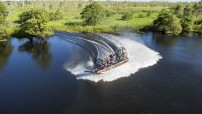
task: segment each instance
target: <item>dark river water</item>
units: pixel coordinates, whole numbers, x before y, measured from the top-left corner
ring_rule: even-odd
[[[149,48],[159,53],[163,57],[157,63],[152,66],[144,68],[129,76],[120,78],[112,81],[100,81],[96,82],[88,80],[79,80],[69,71],[65,67],[66,63],[73,67],[76,64],[88,61],[90,57],[98,56],[98,53],[93,45],[83,40],[75,40],[74,37],[77,36],[88,39],[88,35],[80,34],[64,33],[56,32],[56,35],[45,41],[34,40],[32,42],[26,39],[24,40],[20,40],[13,38],[8,43],[0,43],[0,114],[79,114],[112,114],[110,113],[121,114],[202,114],[202,36],[195,34],[187,34],[176,37],[168,35],[163,35],[155,33],[146,33],[133,35],[129,34],[129,36],[139,40]]]

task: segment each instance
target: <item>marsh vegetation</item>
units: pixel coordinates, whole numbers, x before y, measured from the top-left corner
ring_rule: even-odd
[[[45,38],[49,36],[53,35],[53,30],[58,30],[70,32],[76,32],[99,33],[118,33],[124,30],[136,31],[159,31],[163,33],[169,33],[177,35],[183,32],[195,32],[202,33],[202,16],[201,18],[202,10],[202,1],[196,2],[115,2],[110,0],[108,1],[93,2],[91,1],[20,1],[0,2],[0,24],[1,28],[0,34],[1,38],[10,35],[14,35],[20,37],[27,37],[25,38],[36,37]]]

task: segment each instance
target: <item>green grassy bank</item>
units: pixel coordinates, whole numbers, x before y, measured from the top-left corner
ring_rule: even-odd
[[[80,13],[83,9],[69,9],[61,10],[63,17],[63,19],[58,21],[49,21],[48,24],[49,27],[55,30],[58,30],[70,32],[80,32],[99,33],[116,33],[120,32],[124,29],[128,29],[132,31],[135,31],[148,30],[149,28],[157,17],[159,12],[166,7],[158,7],[154,8],[150,7],[137,7],[130,9],[126,8],[117,13],[114,9],[111,9],[112,15],[109,17],[105,17],[100,23],[95,26],[82,26],[83,21],[80,17]],[[20,20],[19,19],[18,17],[22,12],[27,10],[28,9],[24,9],[18,8],[20,9],[9,9],[10,12],[13,12],[8,15],[7,20],[11,24],[8,29],[8,34],[12,34],[16,28],[17,24],[16,22]],[[127,21],[125,21],[121,19],[122,15],[127,12],[132,12],[133,14],[133,18]],[[150,16],[146,16],[148,12],[152,12]],[[140,15],[144,15],[141,18]]]

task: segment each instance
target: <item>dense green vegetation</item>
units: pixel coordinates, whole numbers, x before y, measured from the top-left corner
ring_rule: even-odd
[[[85,25],[94,25],[98,24],[99,21],[104,18],[105,14],[105,12],[103,8],[99,3],[95,2],[92,3],[92,4],[85,6],[85,7],[81,13],[81,18],[84,19]]]
[[[124,30],[139,31],[159,31],[165,33],[171,33],[177,35],[183,32],[197,32],[202,33],[202,16],[201,18],[202,10],[202,1],[198,2],[177,2],[179,3],[171,2],[113,2],[109,0],[104,2],[81,1],[32,1],[10,2],[3,2],[9,10],[10,14],[6,19],[11,23],[7,31],[13,31],[26,37],[30,36],[33,37],[41,37],[43,38],[52,34],[50,29],[55,30],[61,30],[71,32],[91,32],[118,33]],[[37,15],[41,15],[43,18],[38,18],[33,16],[35,11],[39,11]],[[26,17],[29,11],[31,17],[27,19],[23,19],[22,16]],[[17,30],[12,28],[19,28]],[[27,12],[26,16],[25,16],[25,12]]]
[[[129,12],[128,12],[124,14],[123,13],[122,20],[129,20],[133,18],[133,13]]]
[[[154,22],[154,27],[157,28],[155,29],[164,33],[172,33],[176,35],[179,35],[177,34],[181,33],[182,29],[182,27],[180,23],[180,19],[175,15],[166,10],[162,10],[158,16],[158,17]]]
[[[19,30],[15,33],[19,36],[17,37],[25,37],[30,38],[35,37],[44,38],[53,34],[51,30],[47,25],[47,23],[49,19],[49,15],[47,11],[42,9],[32,9],[24,12],[20,15],[19,16],[19,21],[18,21],[20,25],[19,28]]]
[[[6,14],[7,16],[6,8],[2,2],[0,2],[0,29],[1,27],[0,32],[0,41],[4,41],[3,38],[5,38],[7,35],[7,29],[6,31],[8,24],[6,21]]]

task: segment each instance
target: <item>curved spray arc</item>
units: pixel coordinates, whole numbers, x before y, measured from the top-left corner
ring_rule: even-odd
[[[114,47],[118,48],[122,47],[117,43],[115,43],[111,38],[110,40],[110,36],[106,34],[98,34],[99,37],[102,37],[102,39],[108,42],[114,46]]]
[[[93,40],[97,40],[95,41],[99,42],[103,44],[111,50],[111,53],[114,53],[114,49],[113,51],[112,47],[110,47],[110,45],[105,42],[97,36],[89,35],[87,36],[90,36]]]
[[[111,53],[114,53],[114,50],[111,48],[113,47],[111,47],[101,39],[100,38],[95,35],[97,34],[86,34],[88,35],[84,34],[80,34],[70,33],[58,31],[60,34],[67,34],[75,36],[78,38],[82,38],[83,40],[88,39],[92,41],[93,39],[96,43],[97,42],[103,45],[104,47],[105,45],[107,49],[108,48],[107,50],[111,51]]]
[[[67,39],[62,36],[59,37],[59,38],[64,40],[75,44],[81,47],[89,53],[90,57],[89,57],[92,61],[92,58],[96,57],[95,56],[95,54],[90,52],[93,52],[91,51],[84,46],[80,44],[79,43],[69,39]],[[58,36],[59,36],[59,35],[58,34]]]
[[[98,59],[100,55],[99,50],[98,52],[98,47],[94,44],[93,44],[95,47],[97,51],[97,57],[96,58]]]
[[[76,37],[82,40],[84,40],[98,45],[102,47],[111,52],[111,49],[106,48],[106,47],[99,43],[94,41],[85,39],[80,37]]]
[[[108,73],[104,74],[101,74],[87,73],[83,71],[88,69],[86,67],[84,64],[79,64],[77,67],[77,69],[70,69],[67,67],[64,68],[69,71],[76,76],[77,79],[89,80],[97,82],[101,80],[106,81],[112,81],[122,77],[127,77],[131,75],[132,74],[136,73],[139,69],[144,68],[151,66],[155,64],[162,58],[159,54],[158,52],[154,51],[143,44],[138,42],[133,38],[124,37],[120,37],[112,35],[107,36],[108,38],[117,43],[122,47],[125,47],[128,52],[129,58],[129,62],[113,69],[106,72]],[[106,39],[108,39],[107,37]],[[79,67],[79,71],[78,69]]]
[[[80,37],[82,36],[77,35],[73,35],[72,37],[77,38],[81,40],[82,40],[96,44],[104,48],[110,52],[112,52],[110,51],[112,50],[107,47],[104,47],[106,46],[101,43],[97,43],[99,42],[92,41],[92,39],[88,39],[90,40]],[[55,33],[58,34],[66,34],[64,33]]]
[[[89,35],[85,36],[83,36],[84,38],[81,37],[81,35],[66,33],[62,33],[58,32],[55,34],[61,34],[59,35],[64,34],[68,34],[72,36],[67,39],[77,40],[81,40],[89,42],[95,45],[97,45],[96,50],[97,48],[97,54],[101,52],[98,51],[102,51],[106,54],[106,53],[103,49],[103,48],[109,52],[111,52],[108,54],[107,55],[107,56],[111,53],[114,53],[114,51],[110,46],[105,43],[104,44],[102,40],[97,38],[98,37],[91,38],[93,37],[89,38]],[[101,50],[98,50],[98,46],[103,47],[101,48],[99,49]],[[105,58],[106,56],[104,56],[100,58]],[[100,57],[95,57],[98,58]]]

